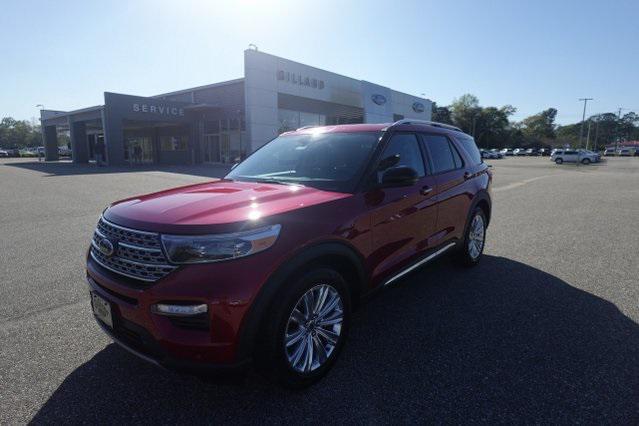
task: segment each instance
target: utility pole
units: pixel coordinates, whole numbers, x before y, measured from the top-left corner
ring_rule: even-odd
[[[589,146],[589,141],[591,126],[592,120],[589,120],[588,128],[587,132],[586,145],[586,150],[588,150]]]
[[[615,150],[615,155],[617,155],[618,147],[620,139],[621,138],[620,135],[619,123],[621,119],[621,114],[622,110],[626,110],[626,108],[619,107],[618,110],[618,117],[616,133],[617,133],[616,137]]]
[[[593,98],[580,98],[579,101],[583,101],[584,103],[583,113],[581,126],[580,129],[579,144],[579,148],[583,148],[582,147],[583,129],[585,120],[586,109],[587,103],[589,100],[593,100]]]

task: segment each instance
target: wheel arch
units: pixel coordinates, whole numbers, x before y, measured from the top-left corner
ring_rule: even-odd
[[[470,221],[472,213],[477,207],[481,208],[486,218],[486,226],[488,226],[491,220],[492,207],[492,203],[491,198],[489,194],[486,190],[482,190],[477,193],[473,199],[471,206],[468,213],[467,220],[467,227]]]
[[[251,357],[262,322],[262,318],[267,314],[270,307],[280,290],[282,290],[288,281],[295,279],[300,275],[313,267],[324,266],[335,269],[343,276],[351,291],[351,300],[353,307],[357,307],[360,300],[365,292],[367,279],[363,259],[359,253],[348,244],[337,241],[319,243],[301,250],[290,257],[272,274],[260,289],[253,300],[239,331],[239,338],[236,359],[241,360]]]

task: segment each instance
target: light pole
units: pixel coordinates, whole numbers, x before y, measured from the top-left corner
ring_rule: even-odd
[[[579,101],[583,101],[584,103],[583,113],[582,118],[582,122],[580,127],[579,144],[579,148],[583,148],[582,147],[583,129],[585,120],[586,109],[587,103],[589,100],[593,100],[593,98],[580,98]]]
[[[616,136],[615,151],[615,155],[617,155],[618,147],[620,140],[620,129],[619,131],[620,126],[621,114],[622,110],[626,110],[626,108],[619,107],[618,110],[618,118],[616,127],[616,131],[617,135]]]

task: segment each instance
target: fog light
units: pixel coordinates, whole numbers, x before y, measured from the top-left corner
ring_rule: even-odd
[[[161,304],[156,304],[152,306],[152,311],[157,314],[171,316],[192,316],[202,314],[208,312],[208,307],[206,304],[190,305],[183,305]]]

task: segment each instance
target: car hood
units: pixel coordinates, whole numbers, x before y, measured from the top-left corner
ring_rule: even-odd
[[[183,187],[127,199],[114,203],[104,214],[106,219],[123,226],[158,232],[192,231],[217,225],[237,224],[264,219],[270,216],[352,196],[352,194],[325,191],[303,186],[221,180]]]

